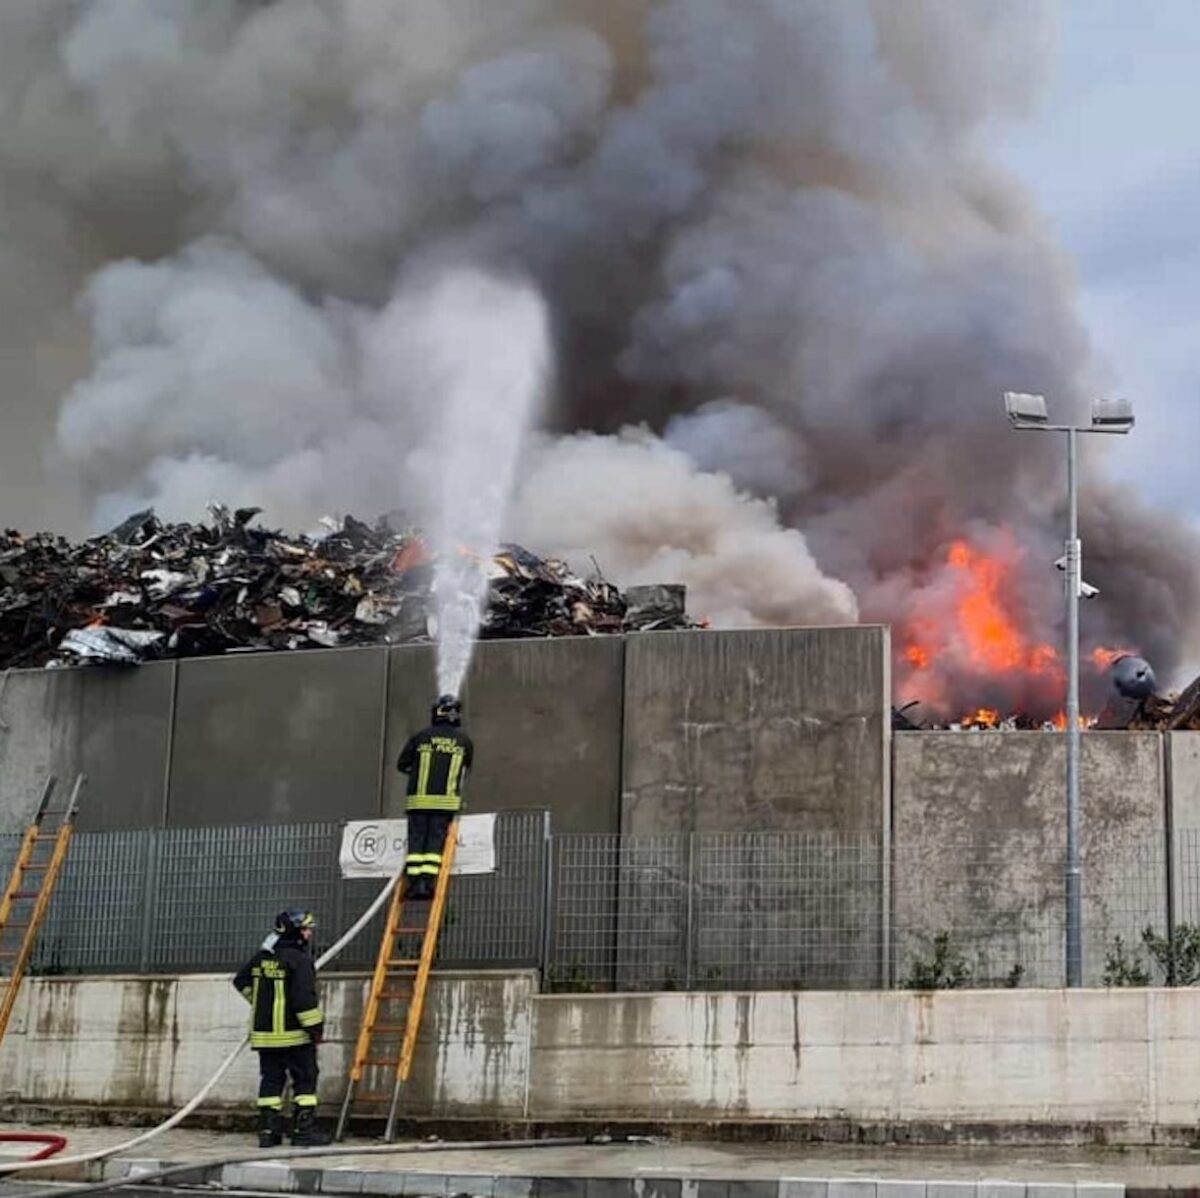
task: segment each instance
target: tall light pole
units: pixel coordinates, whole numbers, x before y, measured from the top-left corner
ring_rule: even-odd
[[[1082,580],[1082,549],[1078,531],[1077,447],[1080,433],[1127,434],[1135,424],[1129,400],[1093,400],[1090,426],[1050,425],[1043,396],[1008,392],[1004,396],[1007,415],[1014,429],[1066,434],[1067,451],[1069,519],[1064,566],[1066,573],[1067,647],[1068,686],[1066,716],[1067,752],[1066,777],[1067,794],[1066,911],[1066,980],[1069,987],[1081,987],[1083,974],[1080,842],[1080,808],[1079,615],[1079,599],[1099,593]]]

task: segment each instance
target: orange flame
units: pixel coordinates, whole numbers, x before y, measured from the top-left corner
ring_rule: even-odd
[[[1017,713],[1052,711],[1060,700],[1066,681],[1062,658],[1054,645],[1033,639],[1024,629],[1015,581],[1023,553],[1014,538],[1001,533],[986,549],[961,537],[949,544],[939,570],[929,586],[920,615],[905,622],[897,650],[899,699],[918,701],[945,714],[956,705],[950,692],[968,684],[972,676],[988,688],[981,698],[994,705],[1001,694]],[[1005,713],[1002,709],[994,724],[973,709],[959,721],[969,727],[1000,725]]]
[[[1006,562],[975,550],[964,540],[953,542],[948,555],[948,565],[966,575],[966,585],[957,607],[958,621],[966,639],[972,664],[990,672],[1022,671],[1035,674],[1052,674],[1058,672],[1058,653],[1052,646],[1044,644],[1030,645],[1007,610],[1000,592],[1006,571]]]
[[[904,652],[904,659],[919,670],[926,669],[932,660],[933,656],[932,650],[925,646],[913,644],[908,646]]]
[[[986,708],[979,708],[962,719],[961,723],[967,728],[977,727],[982,728],[996,728],[1000,722],[1001,716],[999,710]]]
[[[1066,731],[1068,724],[1066,712],[1061,710],[1054,715],[1052,722],[1054,727],[1058,731]],[[1079,729],[1086,730],[1095,726],[1099,717],[1080,713],[1078,720]]]
[[[1091,655],[1095,667],[1101,671],[1108,669],[1118,660],[1123,657],[1136,655],[1136,651],[1129,649],[1120,649],[1098,646],[1093,651]]]

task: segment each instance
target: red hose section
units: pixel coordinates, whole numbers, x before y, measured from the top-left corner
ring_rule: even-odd
[[[50,1133],[10,1132],[0,1134],[0,1142],[42,1143],[46,1146],[36,1153],[22,1159],[30,1161],[36,1161],[46,1159],[59,1153],[66,1147],[68,1142],[66,1137]]]

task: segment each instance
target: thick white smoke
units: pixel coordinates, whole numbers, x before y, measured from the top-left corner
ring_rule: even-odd
[[[616,581],[686,575],[697,612],[726,622],[846,619],[880,619],[909,620],[912,594],[935,595],[948,545],[972,528],[984,544],[1008,526],[1030,550],[1016,589],[1035,641],[1056,639],[1057,600],[1042,559],[1060,537],[1061,460],[1050,440],[1007,436],[999,406],[1004,389],[1044,391],[1067,409],[1090,389],[1090,351],[1072,314],[1069,278],[1019,189],[986,160],[987,137],[1029,103],[1046,34],[1045,7],[1034,0],[409,0],[95,0],[0,6],[0,238],[13,270],[0,277],[6,312],[30,295],[37,325],[72,341],[64,297],[81,290],[94,362],[62,405],[56,451],[102,521],[147,501],[171,515],[196,515],[209,498],[264,505],[279,522],[306,522],[326,510],[420,509],[414,448],[440,405],[388,351],[388,305],[410,281],[461,265],[531,281],[551,312],[558,385],[551,431],[525,466],[511,530],[576,554],[595,551]],[[1083,527],[1093,581],[1112,599],[1089,610],[1088,636],[1136,644],[1169,676],[1200,600],[1194,544],[1114,494],[1093,477]],[[608,489],[581,503],[584,473]],[[640,444],[620,431],[647,427]]]
[[[652,583],[668,579],[687,584],[692,613],[720,626],[852,623],[857,617],[856,601],[849,587],[822,575],[798,530],[781,527],[773,503],[738,492],[726,475],[698,472],[684,454],[642,430],[629,430],[617,437],[586,434],[542,444],[535,452],[519,491],[511,521],[516,535],[570,560],[585,561],[590,554],[606,573],[630,583]]]

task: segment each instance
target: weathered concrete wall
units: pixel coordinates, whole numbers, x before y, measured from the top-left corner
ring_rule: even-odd
[[[470,810],[484,812],[549,808],[555,832],[608,832],[617,831],[620,787],[624,637],[484,642],[478,646],[463,692],[468,727],[476,746],[476,765],[466,792]],[[407,737],[428,723],[431,698],[437,693],[433,647],[396,647],[390,654],[391,679],[386,751],[385,804],[391,815],[402,813],[406,779],[395,770],[395,762]]]
[[[1176,923],[1200,923],[1200,732],[1173,732],[1165,736],[1165,747],[1168,783],[1167,807],[1173,856],[1173,903]]]
[[[0,771],[0,831],[16,830],[32,813],[48,773],[59,776],[59,798],[64,800],[78,771],[87,774],[87,788],[81,799],[79,828],[112,830],[154,826],[162,823],[176,664],[164,663],[128,669],[12,671],[0,695]]]
[[[387,655],[386,649],[362,649],[236,656],[180,662],[167,817],[170,826],[205,826],[367,818],[378,815]]]
[[[660,942],[683,943],[687,935],[677,924],[689,913],[699,922],[689,971],[693,977],[711,976],[730,943],[751,947],[804,928],[819,945],[806,966],[781,979],[764,952],[757,980],[767,984],[863,987],[881,982],[882,861],[877,843],[887,837],[891,728],[888,630],[881,627],[729,632],[716,637],[668,634],[628,638],[626,654],[624,769],[621,832],[643,837],[692,833],[783,831],[794,834],[784,842],[726,845],[706,837],[693,851],[648,843],[630,847],[614,898],[622,907],[617,979],[644,971],[644,956],[660,952]],[[698,904],[687,908],[670,900],[691,884]],[[644,923],[627,917],[636,906]],[[684,964],[674,962],[675,976],[683,976]]]
[[[1200,1050],[1200,990],[757,993],[538,996],[532,975],[446,974],[436,978],[406,1108],[409,1114],[536,1120],[835,1120],[890,1123],[1105,1124],[1130,1142],[1149,1142],[1156,1126],[1194,1126],[1197,1106],[1194,1062]],[[246,1008],[223,976],[182,978],[36,979],[27,984],[0,1055],[0,1095],[30,1103],[174,1108],[196,1092],[245,1030]],[[332,1043],[322,1049],[322,1100],[337,1103],[366,979],[341,977],[324,983]],[[248,1107],[255,1091],[255,1062],[248,1052],[212,1095],[212,1107]]]
[[[868,1121],[1097,1122],[1139,1126],[1194,1123],[1197,1103],[1190,1055],[1200,1047],[1200,994],[1193,990],[1087,992],[784,993],[579,996],[537,998],[531,1068],[530,1114],[547,1120],[571,1112],[597,1118],[704,1119],[843,1119]]]
[[[689,831],[795,830],[880,833],[884,829],[890,766],[890,654],[887,628],[858,627],[729,632],[717,635],[669,633],[628,637],[626,653],[624,760],[621,832],[637,834]]]
[[[191,975],[183,977],[43,978],[27,980],[0,1052],[0,1098],[19,1098],[24,1102],[175,1108],[196,1093],[247,1032],[247,1006],[232,989],[228,975]],[[534,975],[528,973],[458,974],[447,970],[431,982],[410,1088],[422,1112],[453,1115],[467,1111],[503,1117],[520,1115],[525,1103]],[[320,1098],[330,1104],[341,1101],[367,985],[364,975],[340,975],[322,982],[322,1000],[328,1017],[328,1038],[321,1050]],[[211,1107],[252,1107],[257,1085],[257,1062],[247,1050],[210,1096]]]
[[[999,983],[1016,965],[1022,968],[1021,984],[1055,986],[1063,984],[1063,865],[1065,857],[1065,737],[1044,733],[921,733],[898,733],[894,739],[893,842],[893,928],[897,977],[902,978],[924,939],[945,928],[953,931],[979,979]],[[1154,733],[1087,733],[1082,740],[1081,807],[1086,982],[1099,983],[1114,935],[1133,942],[1146,924],[1165,930],[1166,906],[1164,771],[1161,736]]]

